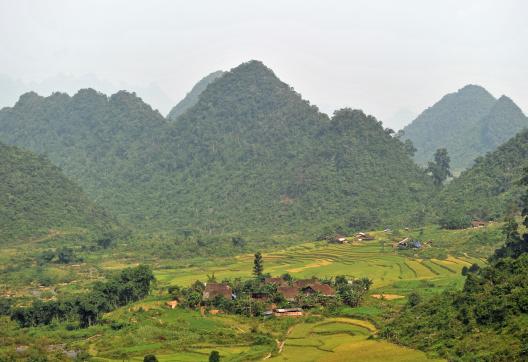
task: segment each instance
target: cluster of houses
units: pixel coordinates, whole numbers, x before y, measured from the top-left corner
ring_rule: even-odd
[[[297,280],[290,283],[283,279],[278,277],[269,277],[264,279],[264,284],[273,285],[277,286],[277,291],[286,301],[291,302],[298,301],[300,297],[317,294],[322,297],[331,298],[336,297],[336,290],[328,284],[324,284],[315,278],[311,279]],[[226,283],[222,283],[208,282],[205,286],[202,296],[202,300],[206,302],[213,301],[216,297],[220,296],[228,300],[232,300],[237,298],[231,287]],[[302,308],[278,308],[274,303],[268,304],[269,310],[264,313],[264,316],[274,316],[278,317],[287,316],[302,316],[304,312]],[[251,294],[251,298],[256,301],[266,302],[270,301],[270,295],[264,292],[255,292]]]
[[[398,242],[393,244],[393,247],[399,249],[421,249],[423,245],[420,241],[411,239],[407,237],[402,240]]]
[[[488,222],[480,220],[473,220],[471,223],[472,228],[482,228],[487,226],[488,224]]]
[[[376,240],[373,236],[363,232],[360,232],[356,234],[351,238],[349,238],[343,235],[339,234],[335,235],[329,242],[343,244],[347,244],[349,243],[351,239],[357,241],[365,241]]]

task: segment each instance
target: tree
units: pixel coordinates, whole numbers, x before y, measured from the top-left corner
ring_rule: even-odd
[[[421,299],[420,295],[415,292],[412,292],[408,297],[408,305],[412,307],[414,307],[420,303]]]
[[[219,362],[220,360],[220,355],[218,351],[212,351],[209,356],[209,362]]]
[[[152,354],[147,354],[149,355],[145,355],[143,361],[146,362],[158,362],[158,360],[156,356]]]
[[[232,237],[232,244],[236,247],[238,247],[243,248],[246,243],[246,239],[245,241],[242,237],[238,237],[238,236],[236,237]]]
[[[74,253],[72,249],[67,247],[63,247],[58,250],[57,254],[58,262],[62,264],[67,264],[75,261],[76,259],[74,255]]]
[[[263,265],[263,261],[262,256],[260,252],[257,252],[254,256],[254,260],[253,273],[256,277],[260,277],[262,274],[264,269]]]
[[[450,158],[448,155],[447,149],[443,148],[439,148],[436,152],[434,156],[434,162],[429,162],[426,171],[432,176],[434,184],[438,187],[442,186],[445,180],[452,175],[450,171]]]

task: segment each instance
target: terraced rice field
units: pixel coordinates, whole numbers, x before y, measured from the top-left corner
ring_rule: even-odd
[[[369,338],[376,329],[373,325],[365,321],[347,318],[331,318],[320,322],[299,324],[294,327],[289,334],[280,353],[276,356],[269,359],[269,361],[287,361],[292,362],[301,361],[305,362],[312,361],[330,362],[345,361],[406,361],[411,362],[428,360],[427,356],[421,352],[381,341],[374,340]]]
[[[378,241],[372,241],[354,245],[348,244],[341,245],[321,243],[307,243],[281,251],[262,255],[264,259],[265,272],[275,275],[280,275],[287,272],[298,278],[305,278],[313,276],[322,277],[328,277],[338,275],[346,275],[357,278],[367,277],[373,280],[375,289],[391,288],[396,284],[403,281],[419,281],[430,280],[441,286],[455,283],[457,286],[462,280],[460,273],[463,266],[468,266],[475,262],[482,263],[482,261],[468,256],[458,257],[450,256],[447,260],[429,259],[421,259],[410,256],[403,255],[389,247],[383,247]],[[206,280],[207,276],[214,274],[218,279],[238,277],[246,278],[251,276],[251,270],[254,256],[246,254],[234,258],[219,260],[216,265],[201,266],[197,265],[182,269],[158,269],[155,274],[161,284],[189,285],[196,280]]]

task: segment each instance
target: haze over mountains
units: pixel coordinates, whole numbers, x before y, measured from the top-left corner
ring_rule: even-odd
[[[477,157],[495,149],[524,128],[528,127],[528,119],[514,102],[504,95],[497,100],[487,91],[483,87],[475,85],[467,85],[455,93],[444,96],[441,100],[418,116],[412,123],[404,128],[404,139],[410,139],[416,148],[415,160],[420,164],[424,165],[433,158],[434,152],[440,148],[447,148],[451,160],[451,165],[454,170],[461,171],[470,166]]]
[[[56,94],[45,98],[32,93],[24,94],[14,107],[0,111],[0,139],[47,155],[70,177],[81,184],[90,196],[124,220],[146,227],[167,230],[186,228],[208,233],[247,230],[274,232],[320,230],[324,225],[365,227],[373,223],[409,223],[423,211],[424,200],[429,196],[430,180],[411,160],[409,150],[374,118],[356,110],[344,109],[331,118],[319,112],[260,62],[251,61],[235,68],[210,84],[200,95],[197,102],[171,124],[134,94],[120,92],[109,97],[92,90],[82,90],[74,96]]]

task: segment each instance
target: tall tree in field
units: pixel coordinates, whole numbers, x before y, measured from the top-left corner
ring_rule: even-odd
[[[263,261],[262,256],[260,252],[257,252],[254,256],[254,263],[253,270],[253,274],[258,277],[261,276],[264,269],[263,265]]]
[[[446,179],[452,175],[450,171],[450,158],[448,155],[447,149],[443,148],[439,148],[436,152],[434,156],[434,162],[429,162],[426,171],[432,175],[433,181],[436,186],[441,186]]]
[[[209,356],[209,362],[220,362],[220,355],[218,351],[212,351]]]

